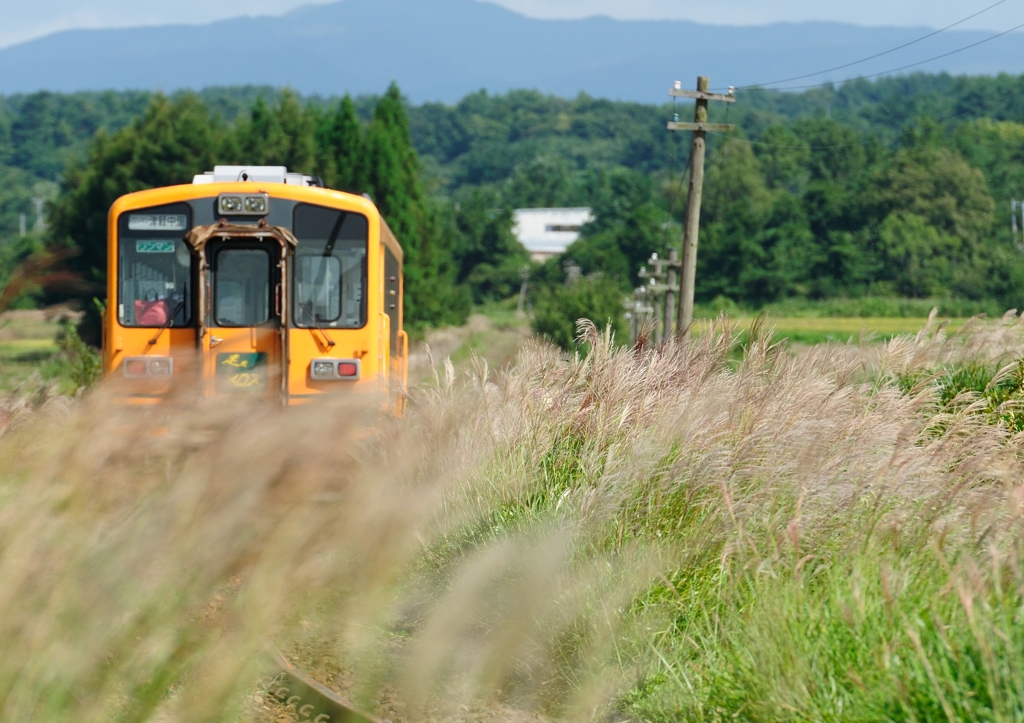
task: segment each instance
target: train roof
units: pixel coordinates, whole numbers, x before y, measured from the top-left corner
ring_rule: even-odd
[[[292,173],[284,166],[255,166],[217,165],[213,171],[208,171],[203,174],[194,176],[193,185],[238,182],[276,183],[308,187],[324,187],[321,179],[317,177],[299,173]]]

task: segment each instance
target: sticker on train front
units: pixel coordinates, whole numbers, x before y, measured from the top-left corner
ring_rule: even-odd
[[[223,353],[217,355],[217,375],[219,391],[230,392],[238,391],[249,392],[262,392],[267,390],[267,353]]]

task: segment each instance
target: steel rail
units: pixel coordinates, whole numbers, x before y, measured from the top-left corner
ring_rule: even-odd
[[[299,721],[309,721],[313,723],[389,723],[361,710],[329,688],[321,684],[305,673],[294,667],[281,652],[272,646],[268,646],[268,652],[278,672],[267,684],[268,693],[283,705],[293,707]]]

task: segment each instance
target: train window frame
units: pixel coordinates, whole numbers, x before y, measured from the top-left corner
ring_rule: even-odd
[[[215,249],[211,273],[212,282],[210,315],[213,326],[217,328],[232,329],[261,328],[278,326],[279,320],[275,314],[274,304],[275,288],[278,284],[275,275],[275,259],[271,249],[265,246],[246,243],[242,244],[229,242],[219,246]],[[262,322],[238,324],[224,323],[219,314],[220,300],[220,284],[222,283],[219,274],[222,253],[247,252],[261,252],[267,258],[267,290],[266,317]]]
[[[166,205],[125,210],[117,217],[116,258],[117,268],[116,281],[116,318],[119,326],[128,329],[172,329],[193,328],[195,324],[195,291],[198,275],[196,259],[184,240],[185,233],[191,226],[193,213],[190,205],[185,202]],[[129,275],[132,264],[142,264],[141,260],[132,260],[133,256],[146,255],[156,261],[166,254],[174,256],[178,269],[169,269],[173,281],[154,279],[142,279],[150,284],[151,288],[138,298],[137,289],[128,293],[129,283],[139,283],[137,268]],[[184,231],[176,223],[173,228],[132,228],[132,217],[148,216],[165,219],[184,215]],[[151,323],[138,323],[137,318],[153,311]],[[164,252],[156,249],[168,243],[174,244],[173,251]],[[167,298],[160,298],[160,290],[178,292]],[[155,277],[161,275],[161,269],[149,267]],[[178,285],[176,270],[183,271],[181,281]],[[150,244],[148,251],[141,251],[141,245]],[[187,266],[181,263],[182,258],[188,258]],[[180,313],[183,319],[179,322],[174,322]],[[163,301],[162,311],[156,304]],[[183,306],[182,310],[177,309],[178,304]]]
[[[340,332],[366,329],[369,323],[369,306],[370,284],[368,269],[370,243],[369,218],[364,214],[356,211],[313,203],[300,203],[294,207],[292,231],[298,241],[298,246],[293,252],[290,267],[290,302],[292,311],[289,315],[289,323],[292,328],[310,330],[323,329]],[[311,321],[304,320],[305,313],[301,312],[300,292],[302,284],[300,275],[301,259],[311,257],[322,257],[330,246],[329,257],[337,259],[341,267],[338,283],[338,316],[331,320],[315,318]],[[359,251],[359,297],[357,301],[359,318],[357,324],[339,323],[344,319],[345,273],[343,251]],[[337,215],[326,238],[314,238],[305,233],[299,215],[307,212]],[[356,223],[353,229],[362,232],[358,238],[340,238],[343,227],[349,223],[349,217]],[[319,244],[321,248],[310,251],[310,244]],[[340,241],[346,245],[339,247],[332,245],[332,236],[335,244]]]

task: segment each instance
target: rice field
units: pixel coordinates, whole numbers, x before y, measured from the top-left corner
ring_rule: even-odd
[[[59,326],[58,322],[59,314],[33,310],[34,311],[12,311],[0,314],[0,393],[10,392],[26,381],[46,361],[51,358],[57,350],[55,339]]]
[[[790,344],[809,345],[824,343],[881,343],[903,334],[917,335],[928,323],[927,318],[859,317],[768,317],[767,323],[774,331],[777,338],[787,340]],[[967,319],[950,319],[945,321],[947,331],[954,332],[962,328]],[[698,333],[702,333],[712,327],[714,319],[697,320]],[[749,329],[755,318],[746,317],[735,320],[739,329]]]

